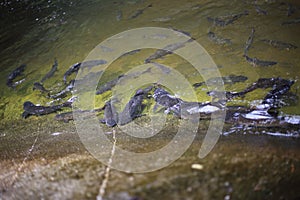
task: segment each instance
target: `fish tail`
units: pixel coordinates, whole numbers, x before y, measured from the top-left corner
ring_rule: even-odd
[[[72,105],[72,102],[63,102],[65,103],[61,104],[61,107],[70,107],[71,109]]]

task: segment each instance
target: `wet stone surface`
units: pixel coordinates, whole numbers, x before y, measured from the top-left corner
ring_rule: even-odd
[[[260,134],[238,133],[226,136],[222,136],[212,152],[205,159],[199,159],[197,155],[208,125],[207,121],[201,121],[196,138],[192,145],[182,157],[167,167],[157,171],[143,174],[125,173],[112,169],[110,175],[106,191],[105,199],[153,199],[157,198],[188,199],[221,199],[225,198],[244,199],[271,199],[279,197],[283,199],[295,199],[299,197],[300,193],[292,188],[299,187],[300,170],[299,143],[298,139],[274,137]],[[72,122],[63,126],[59,123],[53,123],[46,129],[42,128],[50,121],[32,119],[31,123],[38,125],[39,131],[26,136],[14,126],[7,130],[14,133],[15,138],[5,134],[4,129],[0,138],[1,144],[7,144],[2,148],[1,161],[1,199],[39,199],[43,198],[50,199],[95,199],[99,191],[100,186],[104,178],[105,166],[89,154],[83,147],[73,126]],[[158,147],[171,140],[174,134],[164,134],[146,142],[135,141],[129,145],[127,137],[117,132],[117,144],[121,147],[131,146],[127,150],[139,152],[153,150],[153,147]],[[166,129],[172,129],[176,121],[169,123]],[[28,121],[21,121],[17,127],[25,126]],[[191,168],[195,164],[199,164],[200,168]]]

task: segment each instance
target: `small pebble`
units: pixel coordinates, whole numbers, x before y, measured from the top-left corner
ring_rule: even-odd
[[[193,169],[202,170],[203,170],[203,165],[199,164],[192,164],[191,168]]]
[[[60,132],[56,132],[51,134],[53,136],[57,136],[63,133]]]

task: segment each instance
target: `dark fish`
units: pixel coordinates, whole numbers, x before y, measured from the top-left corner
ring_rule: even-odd
[[[182,30],[174,28],[170,28],[173,30],[181,33],[189,37],[191,37],[191,34],[189,32]]]
[[[232,131],[225,133],[226,134],[237,132],[240,126],[242,132],[246,131],[245,130],[245,125],[248,127],[254,127],[255,131],[259,131],[260,126],[263,130],[262,133],[275,136],[284,136],[293,137],[292,130],[294,129],[299,130],[299,116],[296,115],[291,117],[287,115],[288,116],[277,116],[276,114],[270,113],[270,110],[255,110],[244,107],[236,106],[235,109],[232,105],[227,111],[225,121],[227,123],[239,125],[232,128]],[[284,133],[286,129],[288,129],[288,133]],[[295,136],[299,138],[299,135]]]
[[[244,55],[247,55],[250,48],[253,42],[255,30],[256,29],[252,28],[251,33],[246,43],[244,51]]]
[[[107,126],[112,127],[116,126],[118,122],[118,114],[115,109],[111,102],[112,101],[109,101],[105,103],[104,114],[104,121]]]
[[[88,70],[91,70],[91,68],[96,66],[105,64],[108,62],[104,60],[88,60],[90,61],[85,61],[81,63],[80,68],[83,69],[88,68]]]
[[[244,82],[249,79],[245,76],[241,75],[232,75],[231,73],[231,75],[223,77],[224,84],[232,84],[240,82]]]
[[[33,85],[33,90],[38,90],[43,93],[46,92],[47,92],[48,94],[49,90],[45,89],[43,85],[41,83],[37,82],[36,81]]]
[[[205,82],[202,82],[193,84],[194,87],[196,88],[206,84],[207,83],[209,85],[218,84],[222,84],[222,81],[225,84],[234,84],[240,82],[245,82],[248,78],[246,76],[240,75],[232,75],[232,74],[228,76],[218,77],[214,77],[209,79]]]
[[[142,9],[136,10],[129,18],[129,19],[133,19],[138,17],[139,15],[143,14],[144,11],[149,8],[152,7],[152,4],[151,4],[146,7]]]
[[[231,20],[222,20],[217,18],[207,17],[207,19],[208,21],[213,23],[213,25],[220,26],[225,26],[234,22]]]
[[[67,77],[71,75],[73,73],[77,73],[81,67],[81,69],[89,68],[87,69],[90,70],[91,70],[91,68],[96,66],[105,64],[108,62],[104,60],[88,60],[90,61],[86,61],[81,63],[76,63],[69,67],[69,68],[65,73],[63,77],[63,80],[65,84],[67,80]]]
[[[118,123],[121,125],[127,124],[128,123],[132,121],[136,118],[140,116],[145,106],[143,105],[143,101],[148,94],[148,93],[152,88],[152,86],[149,87],[144,90],[140,89],[135,93],[135,94],[129,101],[126,105],[124,109],[119,115],[119,119]]]
[[[42,83],[47,79],[51,78],[57,70],[58,64],[56,59],[55,58],[54,64],[52,66],[51,70],[41,79],[41,83]]]
[[[141,49],[138,49],[125,53],[119,57],[124,57],[129,55],[133,55],[141,51]]]
[[[295,19],[283,22],[282,25],[285,25],[296,24],[300,23],[300,18],[297,18]]]
[[[171,71],[168,67],[165,66],[155,62],[152,62],[153,64],[154,65],[159,69],[165,74],[169,74]]]
[[[73,111],[69,111],[71,112],[60,113],[62,114],[57,114],[54,119],[58,121],[62,121],[66,123],[70,121],[74,120],[73,115]]]
[[[180,105],[183,101],[179,98],[177,98],[169,93],[165,90],[161,88],[156,88],[158,89],[155,89],[153,96],[154,99],[157,104],[155,105],[154,109],[155,111],[158,105],[162,106],[167,110],[165,110],[167,113],[172,112],[179,117],[181,116]]]
[[[266,43],[276,48],[281,49],[287,49],[285,50],[295,49],[298,47],[292,44],[280,41],[266,39],[262,39],[264,40],[260,40],[263,41],[265,43]]]
[[[277,107],[276,103],[278,102],[277,100],[283,95],[287,93],[290,89],[291,87],[294,83],[294,81],[290,80],[283,79],[279,78],[272,82],[275,82],[273,86],[272,85],[272,90],[268,92],[268,93],[265,97],[262,103],[263,104],[269,104],[273,106],[271,107]]]
[[[37,106],[32,103],[33,102],[27,101],[23,104],[24,113],[23,111],[22,116],[24,118],[30,117],[28,116],[32,115],[36,115],[37,116],[49,114],[57,111],[62,109],[64,107],[70,107],[70,103],[68,102],[59,105],[51,106]]]
[[[250,86],[243,90],[243,91],[233,94],[236,96],[243,96],[248,93],[259,88],[264,89],[268,88],[272,88],[272,90],[268,92],[268,93],[264,99],[263,102],[263,104],[270,104],[270,107],[276,107],[275,103],[280,97],[288,92],[290,88],[294,83],[294,81],[284,79],[280,78],[260,78]]]
[[[209,31],[208,34],[208,38],[215,43],[220,45],[227,44],[231,44],[231,40],[229,39],[223,38],[218,36],[213,32]]]
[[[69,85],[67,85],[65,89],[62,90],[56,94],[52,95],[50,95],[50,98],[56,99],[59,98],[63,98],[67,96],[67,94],[73,90],[75,84],[75,80],[71,80],[69,83]]]
[[[242,94],[234,92],[224,91],[218,91],[215,90],[207,92],[207,95],[211,96],[215,99],[219,99],[220,103],[225,100],[230,100],[231,99],[237,97],[243,96]],[[224,98],[225,96],[225,99]]]
[[[170,51],[160,49],[158,50],[153,54],[146,59],[145,59],[144,63],[149,63],[153,60],[163,57],[169,54],[172,54],[172,52]]]
[[[166,46],[162,49],[157,50],[154,54],[150,55],[144,62],[146,63],[150,63],[151,61],[156,59],[161,58],[169,54],[172,54],[173,52],[174,51],[185,46],[186,43],[194,41],[192,40],[194,39],[189,39],[189,40],[182,42],[180,42],[172,44]]]
[[[167,113],[170,112],[174,113],[177,117],[185,119],[197,119],[199,118],[194,118],[196,114],[200,114],[206,117],[208,117],[204,115],[212,114],[210,113],[220,110],[220,108],[209,103],[189,102],[184,101],[169,94],[168,92],[161,88],[157,88],[154,92],[153,97],[157,104],[163,106],[166,110]]]
[[[208,17],[207,18],[208,21],[213,23],[214,25],[219,26],[226,26],[233,23],[233,22],[237,20],[241,17],[245,15],[248,15],[249,14],[248,11],[244,11],[244,12],[237,14],[230,15],[217,17],[216,18]]]
[[[57,114],[54,119],[58,121],[62,121],[66,123],[75,119],[73,117],[74,113],[76,114],[80,114],[80,118],[82,114],[83,119],[84,118],[87,118],[95,116],[96,113],[101,111],[105,108],[99,108],[101,109],[87,110],[79,110],[73,111]]]
[[[168,108],[173,106],[181,102],[182,100],[173,96],[165,90],[161,88],[156,88],[154,92],[153,97],[157,104],[158,103],[160,105]]]
[[[65,73],[63,77],[63,80],[66,85],[67,77],[68,76],[69,76],[73,73],[77,73],[80,68],[81,64],[82,63],[76,63],[72,65]]]
[[[280,78],[260,78],[255,82],[251,85],[242,91],[240,92],[225,92],[225,93],[227,99],[231,99],[237,97],[243,97],[248,93],[260,88],[261,89],[263,89],[272,88],[264,98],[261,105],[256,108],[263,109],[277,108],[282,106],[282,102],[281,98],[285,95],[287,94],[291,87],[294,83],[294,81]],[[218,91],[212,91],[207,94],[214,97],[220,95]],[[220,94],[224,95],[224,92]]]
[[[254,57],[255,58],[251,58],[246,55],[243,56],[247,59],[245,60],[251,64],[251,65],[256,66],[272,66],[276,64],[278,63],[274,61],[268,61],[260,60]]]
[[[110,90],[118,83],[119,79],[123,77],[125,75],[121,75],[116,78],[106,83],[97,89],[96,94],[97,95],[98,95]]]
[[[248,15],[249,15],[249,13],[246,9],[244,12],[236,14],[230,15],[232,16],[228,15],[230,16],[225,16],[224,18],[228,17],[234,20],[236,20],[243,16]]]
[[[15,85],[13,81],[17,76],[21,76],[25,69],[26,65],[24,64],[23,64],[17,68],[10,73],[7,78],[7,82],[6,84],[8,87],[15,88]]]
[[[118,10],[116,16],[116,20],[118,21],[122,20],[123,14],[121,10]]]
[[[287,15],[288,17],[295,13],[296,12],[296,8],[292,5],[293,4],[287,3],[288,8],[287,9]]]
[[[266,11],[262,9],[257,5],[255,5],[255,9],[258,14],[260,14],[267,15],[267,11]]]

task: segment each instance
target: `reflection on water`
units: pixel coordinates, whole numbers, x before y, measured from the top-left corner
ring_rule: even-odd
[[[83,147],[79,147],[79,139],[70,134],[73,124],[52,123],[53,115],[22,120],[23,103],[29,100],[36,104],[47,105],[60,102],[52,102],[45,93],[33,89],[34,83],[39,81],[51,68],[55,59],[58,63],[58,69],[51,78],[45,80],[43,85],[52,95],[64,90],[63,76],[70,66],[78,62],[82,62],[92,49],[105,39],[123,31],[140,27],[160,27],[171,28],[187,33],[205,48],[217,65],[222,77],[244,76],[243,81],[225,84],[225,90],[239,92],[260,78],[280,77],[296,81],[283,101],[288,104],[279,110],[279,115],[300,115],[300,103],[298,99],[300,62],[300,23],[300,3],[296,1],[232,1],[192,0],[188,1],[172,0],[118,0],[114,1],[104,0],[73,1],[60,0],[36,1],[2,0],[0,4],[1,21],[0,40],[1,46],[0,59],[0,107],[1,131],[0,136],[2,157],[5,174],[14,173],[15,169],[21,174],[34,169],[34,165],[45,167],[50,162],[49,171],[39,174],[43,182],[60,181],[64,175],[71,185],[68,195],[72,195],[72,191],[86,185],[89,180],[97,185],[102,178],[91,178],[92,174],[71,172],[66,169],[55,171],[50,164],[61,167],[61,162],[72,163],[81,170],[87,166],[80,161],[88,159],[91,167],[97,164],[89,158],[72,158],[64,160],[64,156],[73,153],[83,154]],[[180,197],[189,196],[193,199],[197,199],[192,193],[201,195],[204,199],[219,198],[229,198],[237,189],[242,192],[236,198],[246,197],[248,193],[251,198],[272,198],[274,194],[282,195],[283,199],[300,197],[299,193],[288,190],[299,185],[299,156],[298,139],[293,138],[298,130],[286,129],[288,138],[280,137],[283,131],[278,128],[250,128],[251,136],[244,137],[243,133],[248,133],[249,125],[242,124],[223,129],[226,136],[221,138],[221,142],[213,154],[203,162],[205,170],[205,165],[212,168],[206,171],[193,171],[184,165],[187,158],[189,166],[195,162],[202,162],[196,159],[197,153],[184,157],[168,169],[144,177],[114,173],[111,184],[108,189],[112,191],[108,198],[131,198],[132,194],[151,199],[164,195],[159,190],[166,191],[167,197],[172,195],[170,191],[175,190]],[[126,55],[114,62],[103,75],[100,84],[110,81],[139,65],[155,51],[147,49]],[[187,63],[177,56],[170,54],[156,60],[157,62],[171,67],[177,70],[187,78],[191,84],[203,83],[204,79]],[[244,98],[240,98],[230,103],[240,105],[255,106],[268,92],[262,89],[247,94]],[[277,64],[270,66],[253,66],[243,57],[245,46],[253,27],[255,31],[253,41],[247,50],[249,58],[277,62]],[[26,63],[25,72],[14,80],[19,82],[15,89],[6,86],[7,76],[16,68]],[[34,144],[33,155],[20,170],[16,169],[18,165],[6,160],[15,159],[17,163],[22,162],[32,144]],[[205,85],[200,85],[195,90],[200,101],[210,100]],[[36,122],[41,119],[50,121],[43,124],[43,134],[39,135],[37,141],[35,131],[41,125]],[[20,186],[24,182],[38,180],[25,175],[16,188],[23,192],[26,188]],[[83,198],[94,198],[97,194],[97,189],[94,185],[93,189],[86,189],[88,195]],[[105,93],[96,99],[100,107],[109,97],[110,93]],[[7,190],[14,191],[6,181],[7,185],[1,185],[0,197]],[[120,186],[119,177],[129,181],[129,186]],[[67,150],[56,149],[55,144],[61,144],[71,148]],[[24,128],[28,123],[33,123],[33,130]],[[65,143],[56,138],[75,139]],[[31,191],[39,191],[37,181]],[[165,178],[169,188],[162,186]],[[251,176],[250,172],[257,173],[259,177]],[[139,144],[134,144],[132,149],[138,149]],[[278,183],[283,189],[274,189]],[[276,170],[274,166],[285,169],[282,171]],[[6,175],[1,174],[0,179],[5,180]],[[75,176],[79,175],[85,176],[84,180]],[[205,130],[199,130],[199,134],[205,134]],[[152,141],[152,145],[159,145],[157,141]],[[238,153],[238,157],[234,157],[239,150],[244,153]],[[47,185],[55,190],[55,185]],[[78,200],[82,197],[82,193],[78,194]],[[101,172],[102,166],[95,169]],[[259,192],[250,195],[249,191]],[[70,135],[65,136],[63,129]],[[72,74],[68,81],[76,76]],[[62,157],[60,161],[55,161],[58,157]],[[19,123],[12,126],[12,121]],[[264,130],[266,135],[260,135]],[[151,149],[151,145],[144,147]],[[252,144],[247,146],[247,141]],[[268,169],[273,170],[273,175]],[[197,187],[201,188],[197,193]],[[217,159],[221,162],[212,161]],[[245,185],[240,185],[243,181]]]

